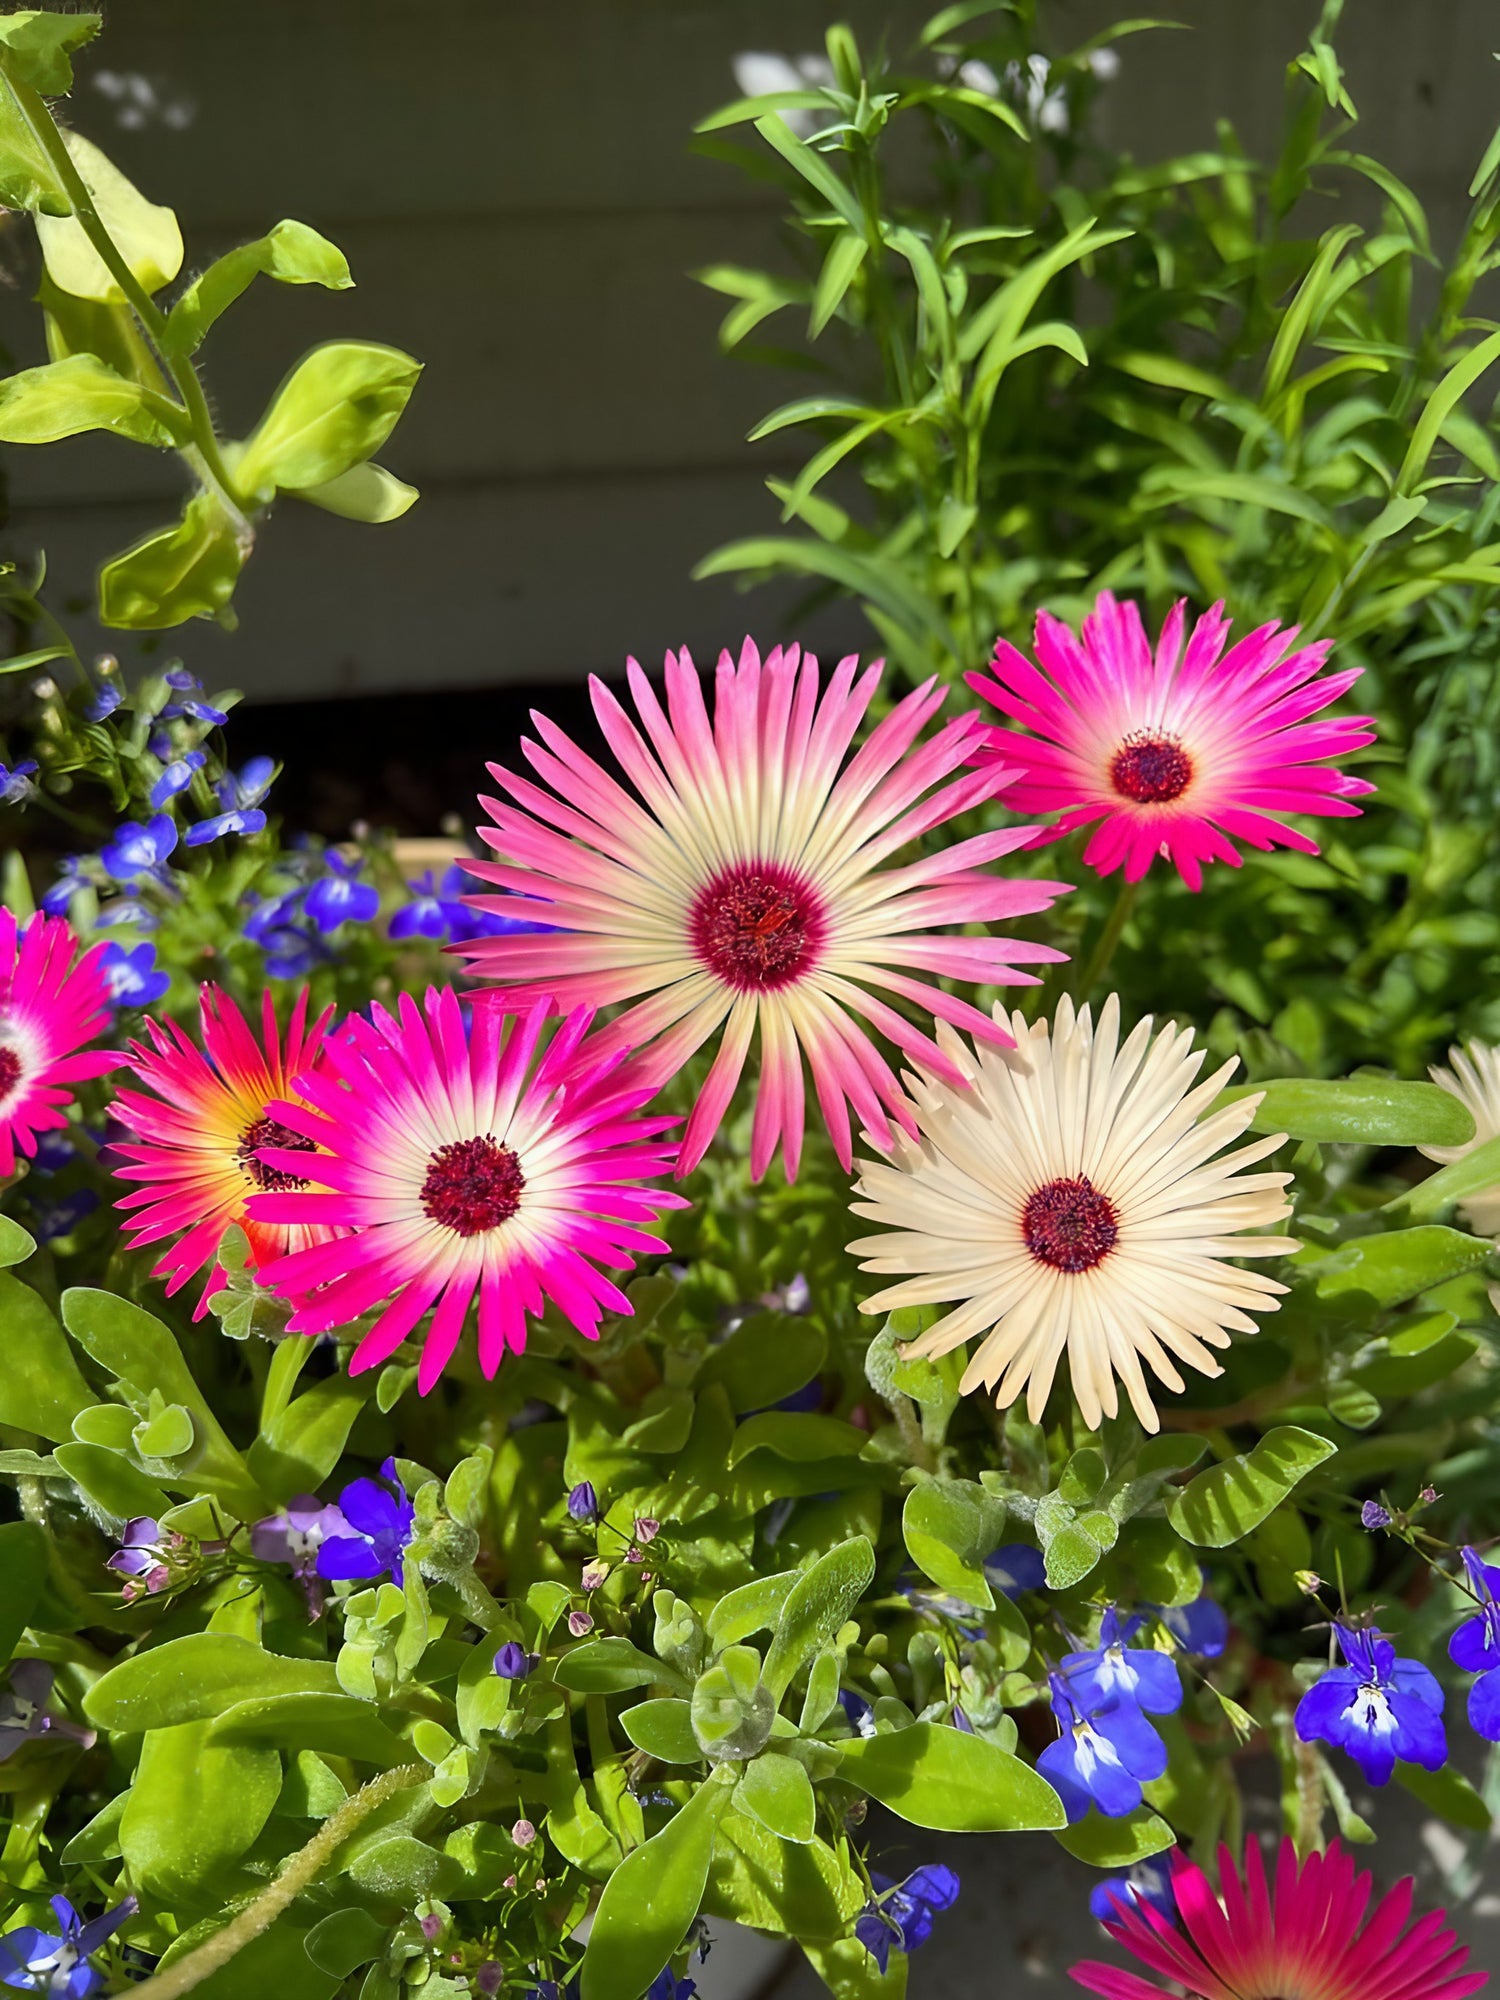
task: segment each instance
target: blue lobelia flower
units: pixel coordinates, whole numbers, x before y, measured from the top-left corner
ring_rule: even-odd
[[[407,884],[412,893],[413,900],[393,914],[389,923],[389,937],[398,941],[420,935],[435,940],[445,940],[450,936],[451,924],[448,906],[440,896],[434,874],[430,870]]]
[[[160,999],[170,987],[170,975],[156,967],[154,947],[148,940],[128,949],[116,941],[105,945],[100,963],[108,980],[112,999],[117,1006],[145,1007]]]
[[[187,788],[196,772],[202,768],[206,761],[205,753],[200,750],[190,750],[168,763],[150,791],[149,802],[154,810],[160,810],[171,799]]]
[[[1222,1655],[1227,1645],[1229,1626],[1227,1613],[1204,1589],[1198,1598],[1186,1605],[1173,1607],[1153,1606],[1146,1607],[1172,1635],[1184,1653],[1214,1660]]]
[[[1147,1714],[1171,1714],[1181,1707],[1183,1692],[1178,1669],[1169,1655],[1153,1648],[1133,1647],[1128,1643],[1145,1621],[1138,1615],[1122,1620],[1114,1606],[1108,1606],[1102,1615],[1098,1647],[1069,1654],[1061,1662],[1061,1671],[1075,1700],[1087,1711],[1112,1701],[1133,1704]]]
[[[398,1478],[394,1459],[388,1457],[380,1467],[383,1484],[367,1477],[358,1478],[340,1492],[338,1504],[353,1534],[333,1534],[321,1542],[317,1554],[317,1573],[328,1580],[354,1579],[371,1580],[388,1574],[394,1581],[400,1577],[403,1554],[413,1535],[414,1508]]]
[[[189,693],[202,691],[203,683],[198,676],[180,664],[167,668],[162,677],[166,685],[175,691]]]
[[[136,1912],[136,1898],[128,1895],[120,1905],[85,1923],[69,1900],[61,1895],[49,1899],[61,1934],[49,1934],[25,1925],[0,1935],[0,1984],[65,2000],[87,2000],[104,1986],[104,1975],[88,1963],[89,1956]]]
[[[101,849],[100,858],[106,870],[113,879],[126,882],[136,881],[142,874],[157,874],[177,845],[178,830],[170,815],[161,812],[148,823],[128,822],[119,827],[111,840]]]
[[[53,1726],[53,1719],[46,1710],[55,1678],[53,1668],[41,1660],[26,1659],[12,1662],[8,1674],[9,1687],[0,1692],[0,1762],[4,1761],[24,1744],[48,1732]]]
[[[1045,1565],[1040,1551],[1026,1544],[1007,1544],[996,1549],[984,1561],[983,1568],[986,1579],[993,1589],[1014,1600],[1025,1592],[1045,1589]]]
[[[1480,1608],[1457,1628],[1449,1642],[1450,1659],[1463,1670],[1480,1675],[1468,1694],[1468,1718],[1473,1729],[1488,1741],[1500,1741],[1500,1604],[1495,1596],[1500,1589],[1500,1569],[1487,1565],[1471,1546],[1460,1550],[1471,1588]]]
[[[101,927],[124,925],[147,930],[159,928],[161,918],[136,896],[116,897],[99,909],[95,923]]]
[[[1133,1702],[1113,1701],[1086,1710],[1061,1673],[1049,1675],[1052,1708],[1060,1729],[1059,1739],[1041,1752],[1036,1767],[1059,1794],[1070,1824],[1084,1818],[1092,1803],[1107,1817],[1126,1817],[1142,1804],[1142,1785],[1164,1775],[1169,1758],[1165,1744]]]
[[[120,706],[125,697],[124,687],[116,681],[110,680],[105,682],[85,706],[84,712],[88,721],[96,723],[102,722]]]
[[[960,1892],[960,1879],[952,1869],[940,1864],[928,1864],[916,1870],[898,1884],[876,1873],[870,1877],[876,1892],[855,1921],[854,1934],[876,1960],[880,1973],[884,1975],[893,1946],[909,1954],[929,1940],[936,1914],[953,1906]]]
[[[838,1703],[854,1732],[861,1737],[872,1737],[878,1732],[871,1704],[854,1690],[844,1688],[839,1691]]]
[[[38,1241],[45,1243],[56,1241],[70,1234],[77,1225],[100,1206],[99,1197],[92,1189],[85,1187],[51,1201],[32,1201],[34,1232]]]
[[[1175,1921],[1177,1913],[1170,1867],[1165,1856],[1155,1856],[1134,1866],[1124,1875],[1107,1877],[1096,1885],[1090,1894],[1089,1907],[1092,1915],[1101,1923],[1119,1923],[1124,1910],[1133,1910],[1149,1904],[1170,1921]]]
[[[35,794],[36,787],[31,781],[38,768],[35,760],[26,760],[13,767],[8,767],[0,762],[0,804],[20,804]]]
[[[227,835],[249,835],[260,832],[266,825],[266,814],[258,808],[234,808],[188,826],[184,837],[187,845],[194,847],[203,845]]]
[[[690,1978],[684,1977],[679,1979],[667,1965],[656,1978],[646,1992],[643,2000],[692,2000],[697,1991],[696,1983]]]
[[[1329,1669],[1302,1697],[1294,1717],[1297,1736],[1305,1741],[1320,1740],[1344,1749],[1360,1767],[1368,1783],[1381,1786],[1389,1781],[1398,1758],[1436,1771],[1446,1762],[1447,1748],[1442,1716],[1444,1694],[1432,1673],[1418,1662],[1398,1658],[1392,1643],[1376,1629],[1357,1631],[1336,1622],[1334,1628],[1346,1665]]]
[[[86,878],[83,872],[84,860],[83,856],[71,855],[65,857],[59,862],[57,879],[45,891],[40,900],[43,911],[52,916],[68,916],[73,896],[86,885]]]
[[[374,917],[379,907],[378,893],[373,886],[356,879],[363,860],[358,856],[347,860],[332,849],[324,856],[329,872],[313,883],[305,893],[305,908],[320,932],[327,934],[346,921],[365,922]]]
[[[221,804],[226,810],[258,806],[268,793],[276,775],[276,763],[271,757],[260,755],[247,760],[238,773],[227,772],[215,782],[215,790]]]

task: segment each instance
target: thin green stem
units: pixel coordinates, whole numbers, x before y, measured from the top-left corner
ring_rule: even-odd
[[[133,310],[163,372],[177,390],[193,438],[182,453],[205,488],[211,492],[233,524],[237,537],[247,544],[255,531],[240,501],[223,456],[203,388],[190,361],[172,352],[165,339],[167,318],[140,283],[97,212],[89,190],[75,164],[58,127],[41,96],[16,71],[5,51],[0,47],[0,68],[29,130],[56,173],[81,227]]]
[[[1074,997],[1081,1002],[1087,999],[1107,971],[1124,930],[1133,912],[1139,890],[1139,883],[1122,880],[1107,921],[1086,963],[1082,974],[1072,986]]]
[[[269,1927],[316,1878],[342,1844],[370,1814],[402,1790],[422,1782],[431,1774],[426,1764],[408,1764],[386,1770],[339,1806],[301,1850],[289,1857],[269,1886],[218,1932],[163,1971],[130,1990],[137,2000],[177,2000],[208,1978]]]

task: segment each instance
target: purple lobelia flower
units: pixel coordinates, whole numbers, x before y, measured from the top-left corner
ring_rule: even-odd
[[[1132,1867],[1126,1874],[1107,1877],[1096,1885],[1090,1894],[1089,1907],[1092,1915],[1100,1922],[1106,1924],[1120,1922],[1123,1910],[1133,1910],[1147,1904],[1171,1922],[1177,1917],[1170,1865],[1165,1856],[1155,1856]]]
[[[366,922],[375,916],[379,905],[379,895],[373,886],[356,879],[363,863],[360,855],[347,859],[331,848],[323,855],[328,872],[307,888],[304,907],[320,932],[326,935],[347,921]]]
[[[0,1763],[10,1757],[25,1743],[48,1732],[54,1725],[46,1710],[54,1679],[53,1670],[46,1662],[34,1659],[13,1661],[9,1673],[9,1687],[0,1693]]]
[[[49,1899],[60,1933],[50,1934],[31,1926],[21,1926],[0,1935],[0,1984],[63,2000],[87,2000],[104,1986],[104,1975],[88,1962],[90,1957],[137,1909],[136,1897],[128,1896],[113,1909],[85,1923],[69,1900],[60,1895]]]
[[[885,1973],[892,1948],[897,1947],[909,1954],[930,1938],[936,1914],[953,1906],[960,1892],[960,1879],[952,1869],[940,1864],[930,1864],[917,1869],[897,1885],[884,1876],[872,1874],[871,1881],[876,1893],[855,1920],[854,1934],[876,1960],[881,1975]]]
[[[1085,1817],[1092,1803],[1108,1818],[1126,1817],[1142,1804],[1142,1785],[1164,1775],[1169,1757],[1164,1743],[1133,1701],[1112,1701],[1085,1708],[1061,1673],[1049,1675],[1053,1713],[1059,1723],[1060,1737],[1041,1752],[1036,1767],[1059,1794],[1070,1825]]]
[[[105,945],[100,962],[109,984],[111,998],[115,1005],[143,1009],[162,997],[171,985],[170,974],[157,966],[154,945],[148,941],[129,948],[114,940]]]
[[[349,1525],[339,1506],[324,1503],[314,1495],[295,1495],[283,1510],[256,1523],[251,1530],[251,1552],[259,1561],[287,1566],[303,1588],[311,1620],[322,1615],[324,1599],[319,1582],[317,1559],[322,1544],[332,1535],[348,1535]]]
[[[256,807],[263,801],[275,779],[276,765],[273,759],[263,754],[247,760],[238,773],[227,772],[216,781],[215,791],[221,805],[227,810]]]
[[[328,1580],[369,1580],[388,1575],[394,1580],[400,1577],[404,1552],[413,1536],[415,1510],[397,1475],[394,1458],[387,1458],[381,1465],[381,1481],[362,1476],[341,1490],[338,1503],[350,1532],[333,1534],[321,1542],[316,1555],[317,1574]]]
[[[162,1530],[158,1521],[150,1517],[135,1517],[126,1523],[119,1549],[108,1559],[105,1566],[125,1577],[122,1594],[128,1603],[145,1594],[157,1594],[172,1580]]]
[[[144,874],[157,874],[177,845],[178,829],[169,814],[159,813],[148,823],[126,822],[117,829],[113,837],[100,851],[100,858],[108,874],[117,881],[132,882]]]
[[[1449,1656],[1457,1666],[1479,1676],[1468,1694],[1468,1721],[1478,1734],[1491,1742],[1500,1741],[1500,1600],[1500,1570],[1485,1563],[1472,1546],[1461,1549],[1469,1585],[1478,1605],[1476,1612],[1457,1627],[1449,1642]]]
[[[1368,1531],[1375,1532],[1389,1527],[1392,1518],[1388,1510],[1378,1501],[1368,1498],[1362,1505],[1360,1518],[1362,1526]]]
[[[993,1589],[1013,1600],[1025,1592],[1042,1590],[1045,1586],[1045,1565],[1040,1551],[1028,1545],[1012,1543],[996,1548],[984,1561],[984,1574]]]
[[[0,804],[21,804],[34,795],[36,788],[32,781],[38,768],[36,760],[26,760],[11,768],[0,762]]]
[[[1210,1659],[1221,1657],[1227,1647],[1229,1627],[1227,1614],[1205,1589],[1196,1599],[1183,1606],[1167,1607],[1156,1605],[1144,1607],[1168,1630],[1184,1653]]]
[[[189,786],[195,773],[206,763],[206,754],[200,750],[189,750],[168,762],[150,791],[149,802],[154,811],[160,811],[166,804]]]
[[[1063,1658],[1060,1671],[1075,1699],[1086,1711],[1113,1701],[1131,1703],[1148,1715],[1173,1713],[1182,1705],[1183,1691],[1177,1667],[1168,1655],[1153,1648],[1132,1647],[1128,1642],[1146,1621],[1139,1615],[1122,1620],[1114,1606],[1108,1606],[1102,1615],[1098,1647],[1072,1653]]]
[[[119,682],[107,679],[85,706],[84,712],[88,721],[96,723],[102,722],[120,706],[125,697],[125,689]]]
[[[689,1977],[678,1978],[668,1965],[657,1976],[645,1993],[644,2000],[692,2000],[697,1991],[696,1983]]]
[[[1328,1669],[1302,1697],[1295,1714],[1296,1733],[1303,1741],[1320,1740],[1344,1749],[1359,1766],[1369,1784],[1387,1784],[1398,1759],[1436,1771],[1447,1761],[1447,1747],[1442,1717],[1443,1693],[1433,1674],[1421,1663],[1397,1657],[1393,1643],[1376,1629],[1356,1630],[1336,1622],[1334,1628],[1346,1665]]]
[[[258,808],[233,808],[188,826],[184,838],[189,847],[201,846],[228,835],[248,835],[260,832],[266,826],[266,814]]]

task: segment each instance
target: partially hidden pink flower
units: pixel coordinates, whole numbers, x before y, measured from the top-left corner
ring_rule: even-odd
[[[1337,1842],[1299,1864],[1292,1841],[1282,1841],[1273,1896],[1254,1840],[1247,1844],[1243,1879],[1226,1848],[1220,1848],[1220,1893],[1217,1897],[1205,1873],[1173,1850],[1171,1887],[1181,1922],[1174,1922],[1146,1901],[1117,1904],[1118,1916],[1105,1925],[1111,1937],[1158,1977],[1149,1978],[1095,1961],[1071,1967],[1072,1979],[1105,2000],[1165,2000],[1184,1991],[1193,2000],[1461,2000],[1488,1984],[1485,1972],[1463,1970],[1469,1955],[1436,1912],[1407,1929],[1413,1901],[1409,1877],[1370,1910],[1372,1881]]]
[[[38,914],[21,926],[11,911],[0,907],[0,1175],[9,1176],[16,1171],[16,1153],[35,1157],[38,1133],[65,1128],[72,1084],[104,1073],[120,1062],[117,1054],[84,1047],[109,1026],[109,982],[102,966],[103,946],[95,946],[74,962],[78,941],[66,920]]]
[[[251,1268],[258,1269],[280,1253],[329,1237],[328,1228],[277,1227],[252,1218],[246,1201],[256,1191],[307,1186],[296,1167],[268,1167],[260,1157],[263,1146],[311,1148],[271,1112],[270,1105],[291,1094],[291,1079],[319,1062],[333,1009],[307,1024],[307,989],[298,994],[284,1037],[278,1031],[273,997],[263,995],[259,1039],[228,995],[210,983],[200,991],[201,1049],[176,1022],[146,1022],[150,1041],[132,1043],[127,1063],[136,1087],[118,1089],[113,1109],[133,1137],[115,1147],[117,1179],[136,1184],[116,1205],[127,1213],[123,1226],[134,1247],[173,1239],[153,1269],[171,1296],[207,1265],[209,1272],[193,1316],[200,1319],[226,1281],[217,1251],[229,1226],[240,1225],[248,1238]]]
[[[1340,697],[1360,675],[1358,667],[1324,675],[1330,641],[1297,647],[1297,629],[1264,624],[1225,651],[1230,625],[1218,603],[1185,635],[1185,604],[1172,607],[1153,654],[1138,608],[1103,591],[1078,634],[1044,610],[1037,615],[1034,664],[1006,641],[998,641],[990,673],[970,673],[967,684],[1017,726],[991,728],[982,755],[1020,773],[1006,799],[1019,812],[1057,812],[1050,839],[1097,822],[1083,858],[1103,876],[1123,866],[1127,882],[1139,881],[1159,854],[1172,863],[1192,890],[1201,888],[1204,862],[1241,863],[1236,840],[1266,852],[1278,844],[1315,855],[1317,844],[1278,815],[1355,816],[1361,810],[1350,801],[1375,789],[1369,782],[1331,769],[1327,763],[1375,740],[1371,717],[1309,720]]]
[[[646,1184],[669,1169],[675,1148],[661,1138],[675,1120],[638,1115],[654,1089],[634,1068],[583,1044],[591,1015],[574,1011],[547,1040],[544,1007],[508,1021],[492,1008],[477,1008],[470,1023],[452,989],[430,989],[422,1005],[404,995],[394,1016],[378,1004],[328,1042],[320,1068],[293,1081],[304,1102],[281,1101],[272,1113],[314,1151],[263,1149],[265,1163],[313,1185],[252,1196],[251,1217],[283,1227],[320,1225],[352,1232],[352,1239],[311,1244],[274,1259],[262,1276],[294,1303],[290,1332],[324,1333],[376,1312],[351,1361],[351,1373],[383,1363],[431,1311],[419,1368],[419,1389],[428,1392],[457,1347],[471,1302],[478,1298],[478,1360],[491,1377],[506,1350],[523,1351],[527,1319],[551,1303],[586,1337],[596,1338],[602,1312],[630,1313],[629,1301],[600,1267],[628,1272],[636,1255],[667,1249],[654,1231],[660,1211],[685,1205],[681,1198]]]
[[[724,1116],[757,1033],[761,1066],[750,1150],[756,1179],[781,1146],[789,1179],[795,1176],[804,1132],[804,1056],[839,1159],[851,1164],[850,1107],[878,1144],[909,1117],[898,1081],[869,1031],[955,1082],[959,1078],[921,1019],[942,1018],[991,1040],[1010,1041],[989,1015],[939,986],[938,978],[994,984],[1037,983],[1015,967],[1062,956],[1045,945],[946,930],[1040,912],[1068,885],[991,874],[986,864],[1028,843],[1036,829],[1022,826],[982,833],[925,856],[914,842],[1002,789],[1008,775],[997,766],[969,771],[984,735],[979,718],[966,713],[919,742],[945,695],[931,682],[902,698],[850,755],[882,670],[846,657],[821,688],[817,659],[794,646],[762,657],[747,639],[738,660],[720,655],[712,719],[688,652],[666,656],[665,708],[634,659],[627,680],[641,727],[601,681],[590,683],[596,719],[634,794],[541,714],[522,750],[541,784],[495,764],[489,770],[510,800],[481,799],[494,824],[479,830],[497,858],[465,865],[507,893],[469,899],[477,910],[550,927],[545,934],[484,937],[460,947],[503,1007],[622,1005],[596,1043],[611,1055],[638,1048],[650,1076],[662,1083],[714,1036],[718,1051],[684,1133],[678,1173],[699,1162]]]

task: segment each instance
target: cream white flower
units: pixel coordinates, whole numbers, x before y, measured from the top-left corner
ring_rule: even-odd
[[[1288,1238],[1239,1235],[1288,1216],[1285,1172],[1241,1172],[1276,1149],[1284,1135],[1261,1137],[1226,1153],[1254,1116],[1258,1094],[1209,1110],[1236,1065],[1233,1060],[1195,1085],[1206,1051],[1192,1049],[1192,1031],[1143,1019],[1121,1046],[1117,998],[1108,998],[1095,1030],[1090,1010],[1062,1001],[1053,1024],[1010,1019],[1017,1047],[972,1049],[944,1025],[938,1031],[945,1050],[970,1079],[962,1088],[924,1074],[908,1076],[920,1138],[897,1136],[891,1162],[862,1161],[853,1212],[888,1231],[850,1244],[868,1272],[904,1275],[862,1304],[869,1314],[942,1302],[954,1308],[904,1351],[934,1357],[980,1336],[961,1386],[997,1388],[996,1405],[1007,1407],[1026,1389],[1030,1417],[1039,1420],[1065,1348],[1079,1409],[1090,1429],[1118,1411],[1117,1376],[1143,1426],[1159,1428],[1142,1362],[1174,1391],[1184,1387],[1177,1360],[1213,1377],[1223,1371],[1210,1350],[1258,1329],[1250,1312],[1275,1310],[1286,1286],[1225,1259],[1289,1255],[1300,1247]]]
[[[1419,1148],[1427,1158],[1445,1166],[1464,1157],[1481,1145],[1500,1135],[1500,1049],[1472,1039],[1466,1049],[1455,1045],[1449,1052],[1450,1069],[1433,1066],[1428,1070],[1433,1081],[1459,1099],[1475,1118],[1475,1138],[1460,1146]],[[1500,1180],[1493,1186],[1460,1203],[1460,1216],[1475,1234],[1500,1237]]]

